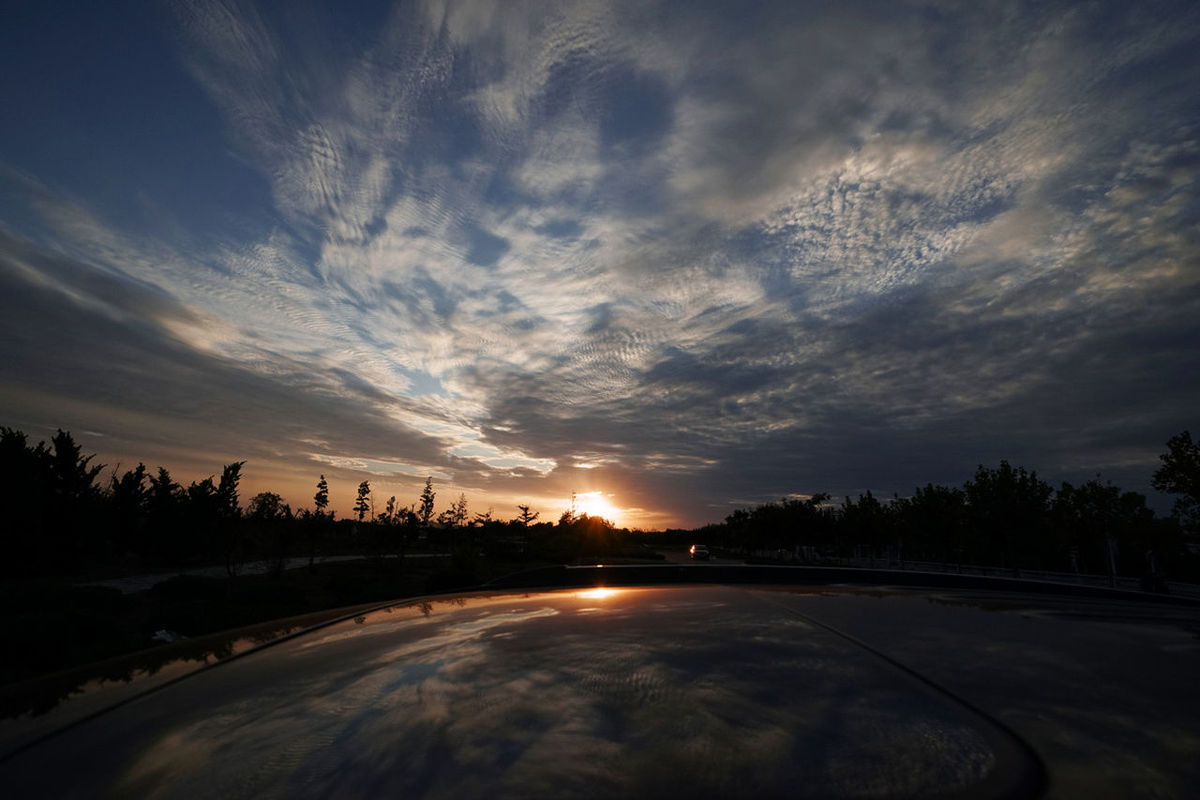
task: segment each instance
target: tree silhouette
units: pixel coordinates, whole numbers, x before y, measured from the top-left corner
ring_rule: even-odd
[[[1200,445],[1185,431],[1171,438],[1152,479],[1156,489],[1176,495],[1173,519],[1156,519],[1144,496],[1095,480],[1054,490],[1034,473],[1002,461],[997,468],[980,467],[961,489],[928,484],[904,498],[880,499],[869,492],[834,507],[826,495],[791,495],[775,502],[733,511],[724,522],[695,531],[668,531],[654,535],[665,542],[704,541],[765,559],[846,557],[861,553],[902,556],[906,559],[982,565],[1142,576],[1147,585],[1165,588],[1164,575],[1200,579],[1200,560],[1188,552],[1188,535],[1200,534]],[[102,485],[94,456],[84,454],[68,432],[58,430],[50,441],[31,445],[23,432],[0,426],[0,503],[6,523],[1,533],[10,572],[69,573],[86,559],[136,558],[149,568],[219,562],[222,556],[229,568],[250,556],[284,558],[288,543],[307,536],[312,564],[319,547],[342,547],[329,511],[329,485],[321,474],[314,500],[316,511],[293,515],[278,493],[260,491],[241,512],[238,494],[244,460],[227,464],[220,473],[181,486],[163,466],[152,472],[143,463],[122,472],[118,466]],[[470,517],[464,492],[438,517],[449,530],[438,534],[464,553],[514,556],[564,561],[619,552],[628,541],[606,521],[567,509],[556,524],[541,523],[529,504],[517,505],[519,515],[508,524],[494,520],[490,511]],[[395,549],[399,554],[430,525],[436,496],[429,476],[416,507],[398,508],[394,495],[376,520],[369,481],[362,481],[354,508],[358,521],[379,522],[355,534],[380,554]]]
[[[576,519],[576,505],[577,497],[576,492],[572,491],[571,499],[569,508],[563,511],[557,523],[560,527],[568,527],[574,523]]]
[[[453,503],[450,509],[450,513],[451,523],[456,527],[464,527],[469,519],[468,508],[468,502],[465,493],[460,493],[458,500]]]
[[[147,498],[149,515],[154,522],[159,523],[173,516],[181,500],[182,487],[172,479],[167,469],[160,466],[156,474],[149,478],[150,485]]]
[[[1054,532],[1060,557],[1065,554],[1066,567],[1082,571],[1107,573],[1114,577],[1121,572],[1141,572],[1145,567],[1146,551],[1161,551],[1173,549],[1154,519],[1153,511],[1146,506],[1144,496],[1134,492],[1122,492],[1117,486],[1090,479],[1078,488],[1065,481],[1056,493],[1052,506]],[[1078,563],[1071,563],[1073,557]]]
[[[115,474],[111,477],[108,491],[112,531],[111,535],[115,545],[123,552],[144,547],[143,534],[146,521],[147,505],[149,495],[147,470],[144,463],[139,463],[136,468],[127,471],[119,477]]]
[[[249,502],[247,508],[247,516],[254,520],[262,521],[282,519],[290,519],[292,515],[290,506],[284,502],[279,494],[270,491],[257,493]]]
[[[257,493],[248,503],[246,515],[253,528],[257,548],[261,554],[269,554],[273,562],[272,574],[277,577],[282,574],[287,560],[292,531],[293,516],[289,505],[283,501],[279,494],[270,491]]]
[[[1194,535],[1200,534],[1200,442],[1193,442],[1190,431],[1186,430],[1167,441],[1167,452],[1160,455],[1161,465],[1153,474],[1152,485],[1156,490],[1177,495],[1172,512],[1184,528]]]
[[[521,523],[522,527],[527,527],[539,517],[540,512],[531,512],[531,507],[528,505],[518,505],[517,508],[521,512],[517,519]]]
[[[874,556],[887,554],[889,560],[901,558],[900,544],[893,536],[893,511],[890,505],[884,505],[868,490],[864,495],[860,495],[856,503],[846,496],[841,509],[840,527],[845,537],[858,544],[866,545]]]
[[[422,526],[427,527],[434,511],[435,492],[432,487],[432,477],[428,477],[421,495],[418,509],[418,513]]]
[[[82,456],[80,446],[75,443],[70,433],[58,429],[52,438],[49,462],[50,504],[46,509],[49,526],[50,539],[58,550],[58,556],[73,564],[82,556],[84,547],[94,543],[83,541],[84,531],[90,528],[98,493],[95,481],[103,466],[90,464],[94,456]]]
[[[102,469],[102,465],[88,466],[94,456],[82,456],[80,447],[74,441],[71,434],[58,429],[52,440],[53,452],[51,463],[52,477],[55,492],[61,499],[69,502],[85,499],[94,491],[94,481]]]
[[[177,516],[182,524],[167,534],[173,538],[167,544],[176,559],[188,554],[206,553],[212,558],[223,557],[229,574],[235,574],[237,565],[243,558],[247,543],[242,540],[240,527],[237,523],[241,514],[238,489],[244,460],[224,465],[219,482],[215,482],[212,476],[191,483],[184,494],[186,512]]]
[[[329,504],[329,489],[325,476],[321,473],[317,486],[317,491],[314,497],[314,505],[318,515],[323,515]]]
[[[241,468],[245,465],[244,460],[226,465],[223,469],[216,493],[217,506],[219,514],[225,519],[233,519],[239,516],[240,512],[238,501],[238,490],[241,474]]]
[[[915,489],[910,497],[898,499],[895,504],[898,526],[903,530],[910,550],[918,553],[919,557],[936,559],[944,563],[962,560],[968,540],[968,512],[965,493],[960,489],[931,484]]]
[[[370,495],[371,491],[369,481],[363,480],[358,487],[356,500],[353,509],[357,516],[361,523],[370,509]]]
[[[31,448],[24,432],[0,426],[0,490],[4,491],[3,510],[5,521],[3,537],[10,564],[28,567],[41,558],[47,545],[45,536],[48,511],[53,502],[49,477],[49,453],[43,442]]]
[[[179,558],[189,552],[203,551],[214,557],[218,554],[223,555],[231,575],[236,559],[236,539],[230,532],[223,530],[223,520],[222,507],[224,499],[220,497],[212,475],[200,481],[193,481],[186,489],[186,513],[182,515],[182,524],[175,533],[172,547]]]
[[[1019,567],[1018,560],[1028,565],[1044,552],[1046,541],[1045,533],[1048,522],[1049,500],[1054,491],[1050,485],[1038,479],[1036,472],[1027,472],[1024,467],[1013,468],[1007,461],[1002,460],[998,468],[992,469],[980,465],[973,479],[963,484],[976,530],[982,534],[989,555],[1004,567]]]

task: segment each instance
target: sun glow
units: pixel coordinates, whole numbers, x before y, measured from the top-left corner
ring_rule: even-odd
[[[600,491],[591,491],[577,494],[574,503],[577,514],[586,514],[590,517],[601,517],[616,525],[620,524],[621,511],[609,502],[604,493]]]
[[[592,599],[604,599],[619,593],[619,589],[605,588],[598,588],[580,592],[579,596],[583,598]]]

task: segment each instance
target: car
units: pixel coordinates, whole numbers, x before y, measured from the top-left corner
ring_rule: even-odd
[[[710,557],[710,552],[706,545],[698,544],[693,544],[689,549],[689,554],[693,560],[708,560]]]
[[[181,657],[124,674],[112,665],[66,692],[63,676],[52,677],[42,698],[28,685],[18,695],[25,709],[0,725],[0,781],[6,797],[127,796],[683,797],[1190,797],[1200,783],[1199,736],[1200,604],[1181,598],[1023,580],[834,568],[727,565],[618,566],[535,569],[476,590],[361,608],[299,629],[285,622],[230,639],[169,643]]]

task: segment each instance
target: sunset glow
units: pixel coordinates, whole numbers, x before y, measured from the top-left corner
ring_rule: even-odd
[[[575,498],[575,506],[577,514],[586,514],[590,517],[601,517],[618,526],[621,524],[621,510],[612,504],[602,491],[591,491],[577,494]]]
[[[1002,457],[1074,483],[1096,475],[1144,493],[1166,436],[1195,425],[1200,333],[1200,115],[1200,6],[1195,1],[1063,3],[667,3],[660,0],[528,3],[427,0],[302,4],[195,0],[143,13],[137,3],[28,3],[0,29],[3,105],[19,123],[0,126],[0,423],[40,441],[68,429],[97,464],[165,466],[186,485],[244,460],[243,493],[278,492],[293,510],[310,509],[320,475],[329,481],[329,512],[351,517],[359,485],[369,482],[375,507],[415,505],[431,477],[435,519],[464,497],[469,513],[511,520],[522,504],[555,523],[576,491],[576,511],[632,528],[689,527],[719,521],[737,508],[799,494],[903,496],[917,485],[953,482]]]
[[[620,589],[606,588],[598,588],[580,592],[579,597],[590,599],[605,599],[610,597],[619,593]]]

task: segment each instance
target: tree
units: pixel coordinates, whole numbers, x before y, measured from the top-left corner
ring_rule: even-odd
[[[148,509],[152,520],[156,522],[173,515],[181,499],[182,487],[172,479],[167,469],[160,466],[156,475],[149,477]]]
[[[145,502],[148,495],[147,480],[147,470],[144,463],[139,463],[135,469],[128,470],[118,478],[115,473],[111,478],[109,490],[109,496],[114,505],[123,510],[140,510]]]
[[[186,488],[186,512],[182,517],[182,524],[173,532],[171,544],[175,550],[175,557],[183,557],[206,551],[211,556],[223,554],[229,573],[234,575],[234,564],[240,560],[239,539],[231,532],[232,523],[226,526],[222,525],[227,498],[221,497],[212,475],[200,481],[194,481]],[[185,537],[180,538],[179,531],[186,531]]]
[[[315,561],[319,528],[323,528],[327,522],[331,521],[333,516],[332,511],[327,515],[325,510],[329,504],[329,488],[325,476],[321,473],[317,486],[317,490],[314,496],[314,502],[315,510],[310,521],[317,525],[309,525],[307,533],[310,557],[309,566],[311,572]]]
[[[50,549],[44,534],[50,507],[54,504],[50,492],[49,469],[49,454],[43,442],[31,448],[24,432],[0,426],[0,490],[3,494],[4,525],[0,528],[9,563],[13,565],[42,557],[44,550]]]
[[[1194,534],[1200,534],[1200,442],[1193,442],[1190,431],[1186,430],[1167,441],[1167,452],[1160,455],[1161,465],[1155,472],[1152,479],[1153,488],[1159,491],[1177,495],[1172,512],[1183,528]]]
[[[469,517],[468,512],[468,502],[465,493],[460,493],[458,500],[452,504],[450,510],[451,522],[456,527],[462,527],[466,525]]]
[[[899,499],[895,504],[897,523],[906,536],[906,548],[919,553],[918,557],[929,559],[935,558],[945,562],[961,559],[965,552],[968,515],[965,493],[960,489],[931,484],[915,489],[911,497]]]
[[[148,548],[157,555],[174,557],[179,555],[179,523],[184,515],[185,494],[182,486],[174,480],[167,469],[160,466],[155,474],[148,477],[149,485],[148,495],[146,500]]]
[[[823,547],[834,545],[829,511],[824,507],[829,499],[828,494],[818,493],[806,499],[786,498],[777,503],[766,503],[748,510],[738,509],[726,518],[722,544],[750,552],[802,546]]]
[[[94,491],[93,482],[104,466],[88,466],[94,456],[82,456],[80,447],[73,440],[72,435],[59,429],[52,438],[53,452],[51,463],[53,484],[55,492],[62,501],[71,502],[87,499]]]
[[[890,560],[900,558],[899,546],[890,535],[891,522],[889,510],[868,490],[865,495],[860,495],[856,503],[846,496],[840,510],[841,514],[840,527],[845,537],[853,544],[866,546],[872,554],[878,555],[886,551]]]
[[[985,540],[986,558],[998,560],[1003,567],[1040,566],[1049,537],[1043,535],[1048,524],[1049,501],[1053,491],[1051,486],[1038,478],[1036,472],[1027,471],[1022,467],[1013,468],[1008,462],[1002,460],[998,468],[992,469],[980,465],[973,479],[964,483],[964,489],[976,529],[982,533]]]
[[[118,478],[115,471],[111,478],[108,494],[112,528],[111,538],[122,552],[131,548],[141,551],[145,548],[141,536],[146,514],[149,491],[147,484],[147,470],[144,463],[139,463],[135,469],[128,470]]]
[[[371,491],[369,481],[365,480],[360,483],[357,492],[357,497],[353,509],[361,522],[370,509],[370,495]]]
[[[396,496],[390,496],[387,502],[384,513],[380,517],[380,521],[387,525],[397,524],[396,511]]]
[[[286,565],[292,532],[293,516],[289,505],[283,501],[279,494],[270,491],[260,493],[251,498],[247,507],[247,516],[253,528],[257,546],[261,555],[269,555],[273,562],[272,574],[276,577],[281,575]]]
[[[530,524],[538,519],[540,512],[531,512],[531,507],[528,505],[518,505],[517,508],[521,512],[517,519],[521,523],[523,527],[528,527]]]
[[[1145,497],[1137,492],[1122,492],[1118,487],[1095,480],[1089,480],[1077,488],[1065,482],[1056,494],[1053,507],[1056,533],[1060,539],[1071,567],[1083,571],[1106,572],[1115,577],[1118,573],[1139,574],[1147,569],[1147,560],[1153,552],[1155,561],[1182,551],[1182,543],[1172,540],[1171,532],[1179,533],[1176,525],[1164,526],[1154,519],[1154,512],[1146,506]]]
[[[246,462],[240,461],[225,465],[216,492],[218,512],[222,518],[228,520],[237,518],[240,513],[238,502],[238,490],[241,469]]]
[[[56,551],[55,558],[64,558],[71,562],[82,555],[83,546],[91,543],[83,539],[83,531],[91,526],[91,516],[99,493],[94,481],[104,467],[89,465],[94,456],[84,456],[70,434],[59,429],[51,440],[52,448],[49,459],[51,496],[47,519]]]
[[[329,489],[325,476],[321,473],[317,486],[317,491],[314,497],[314,503],[316,511],[318,515],[323,515],[329,503]]]
[[[261,492],[253,497],[249,502],[247,509],[247,515],[252,519],[261,521],[291,518],[291,510],[289,505],[283,501],[279,494],[272,492]]]
[[[577,496],[574,490],[571,495],[571,500],[570,507],[561,514],[557,524],[561,527],[570,527],[576,520],[576,506]]]
[[[432,487],[432,477],[428,477],[421,495],[418,513],[422,526],[427,527],[434,511],[435,492]]]

